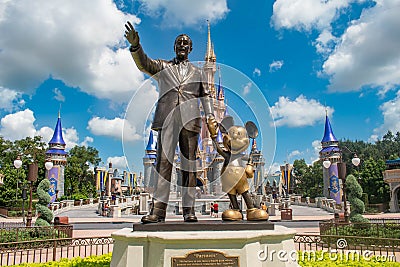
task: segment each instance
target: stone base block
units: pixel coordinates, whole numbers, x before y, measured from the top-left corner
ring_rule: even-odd
[[[205,231],[175,231],[153,232],[133,231],[129,228],[122,229],[112,234],[112,236],[115,240],[112,259],[111,266],[116,267],[125,267],[129,266],[142,267],[171,267],[202,266],[230,266],[251,267],[298,266],[296,259],[297,255],[295,250],[293,238],[295,231],[282,226],[275,226],[275,230],[265,230],[213,231],[210,225],[210,229]]]

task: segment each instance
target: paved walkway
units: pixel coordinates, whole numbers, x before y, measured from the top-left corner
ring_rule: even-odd
[[[77,209],[64,212],[57,216],[69,216],[69,222],[73,224],[88,223],[129,223],[140,222],[142,215],[123,215],[119,218],[114,218],[99,216],[96,212],[96,207],[89,207],[87,208]],[[328,220],[333,218],[333,214],[319,208],[312,208],[304,206],[298,206],[292,205],[292,221],[313,221]],[[116,231],[116,229],[106,229],[94,230],[88,229],[90,230],[74,230],[74,237],[101,236],[109,236],[111,233]],[[296,227],[297,233],[302,233],[319,234],[319,227]],[[199,220],[221,220],[221,212],[218,218],[214,218],[207,215],[196,214]],[[167,220],[182,220],[182,215],[167,214]],[[270,221],[279,222],[281,219],[280,211],[277,210],[275,216],[270,216]]]
[[[120,223],[129,223],[140,222],[142,215],[123,215],[119,218],[113,218],[100,216],[96,213],[97,205],[96,206],[84,207],[63,212],[56,216],[65,216],[69,217],[69,222],[73,224],[113,223],[115,224]],[[299,233],[319,233],[319,228],[311,225],[313,221],[316,226],[318,221],[328,220],[333,218],[334,215],[322,209],[303,206],[292,205],[292,221],[288,221],[285,223],[295,222],[299,222],[294,228]],[[95,230],[74,230],[74,237],[103,236],[108,236],[117,229],[97,229]],[[400,213],[380,213],[382,214],[363,215],[368,218],[400,218]],[[285,224],[281,219],[280,211],[277,210],[275,216],[270,216],[269,220],[278,224]],[[196,214],[199,220],[219,220],[222,218],[213,218],[207,215]],[[8,219],[0,217],[0,222],[21,222],[21,218],[12,218]],[[182,215],[177,215],[171,214],[167,216],[167,220],[182,220]],[[301,222],[305,222],[302,227]]]

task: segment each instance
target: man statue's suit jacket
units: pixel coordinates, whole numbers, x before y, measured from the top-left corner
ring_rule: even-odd
[[[206,83],[204,73],[201,69],[195,66],[187,60],[180,63],[176,58],[169,61],[159,59],[155,60],[148,57],[144,52],[140,45],[136,48],[131,50],[132,56],[139,70],[151,76],[158,81],[159,91],[159,96],[152,125],[152,130],[157,130],[162,129],[163,124],[174,109],[179,105],[181,118],[185,128],[190,131],[200,132],[201,124],[201,119],[198,99],[200,98],[206,116],[213,114],[213,108],[207,84]]]

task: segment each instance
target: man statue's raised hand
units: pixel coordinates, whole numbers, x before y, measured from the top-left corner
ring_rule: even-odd
[[[128,21],[125,25],[126,29],[124,37],[125,35],[125,37],[131,45],[133,47],[137,47],[139,46],[139,42],[140,40],[139,36],[137,32],[134,28],[132,24]]]

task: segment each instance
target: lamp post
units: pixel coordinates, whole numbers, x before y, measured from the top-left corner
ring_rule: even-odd
[[[29,196],[30,196],[29,200],[28,213],[27,212],[26,226],[31,226],[32,224],[32,210],[33,190],[33,182],[37,180],[38,172],[38,168],[37,163],[33,161],[33,162],[28,165],[28,172],[29,192]],[[14,167],[18,169],[22,167],[22,161],[20,156],[19,155],[15,161],[14,159]],[[53,167],[53,163],[50,161],[49,163],[47,160],[45,166],[47,170],[49,170]]]
[[[23,222],[26,226],[25,213],[25,200],[27,200],[27,189],[25,184],[22,189],[22,212],[23,218]]]
[[[344,214],[345,222],[349,222],[349,216],[347,204],[346,189],[345,180],[346,182],[346,165],[344,162],[340,161],[338,163],[337,161],[338,173],[339,178],[342,182],[343,200],[344,210]],[[360,158],[356,155],[358,154],[351,152],[346,146],[342,146],[345,148],[351,153],[354,155],[352,159],[352,164],[357,167],[360,163]],[[324,168],[328,169],[331,165],[331,160],[330,162],[329,158],[325,158],[323,162],[323,164]],[[330,185],[328,189],[330,192]]]

